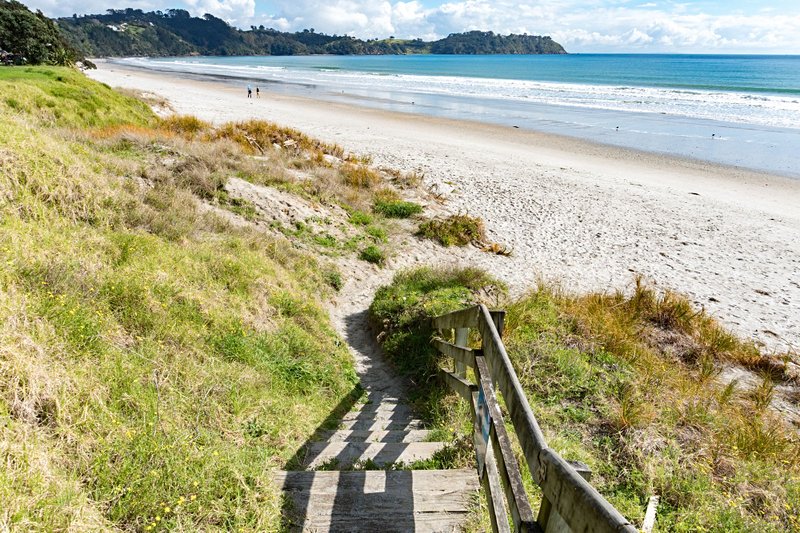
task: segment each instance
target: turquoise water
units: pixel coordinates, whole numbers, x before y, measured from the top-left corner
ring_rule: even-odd
[[[800,56],[685,55],[597,54],[577,54],[573,55],[495,55],[479,56],[437,55],[402,56],[314,56],[197,58],[189,62],[236,66],[254,66],[259,65],[292,69],[326,70],[331,69],[376,74],[406,74],[426,76],[444,76],[506,79],[586,84],[623,85],[654,87],[757,92],[800,95]]]
[[[800,177],[800,56],[640,55],[578,54],[545,56],[367,56],[207,57],[191,58],[136,59],[124,60],[136,65],[190,75],[223,77],[234,83],[252,83],[274,91],[348,102],[395,111],[473,120],[569,135],[599,142],[768,171]]]

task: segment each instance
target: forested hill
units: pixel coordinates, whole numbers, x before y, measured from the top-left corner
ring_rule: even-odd
[[[107,14],[78,16],[57,19],[57,23],[68,41],[87,56],[102,57],[106,56],[253,55],[293,55],[310,54],[367,55],[428,53],[445,54],[565,54],[563,47],[547,36],[515,35],[502,36],[489,32],[474,31],[460,34],[453,34],[441,40],[430,42],[420,40],[382,39],[361,40],[350,36],[325,35],[310,29],[292,33],[282,32],[261,26],[243,30],[232,27],[223,20],[208,14],[201,18],[193,17],[185,10],[171,9],[166,11],[146,12],[136,9],[108,10]]]
[[[33,13],[23,4],[14,0],[0,0],[0,64],[35,64],[68,65],[82,58],[80,54],[65,42],[63,37],[54,23],[39,11]]]

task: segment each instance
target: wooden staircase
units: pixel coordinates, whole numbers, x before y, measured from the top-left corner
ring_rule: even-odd
[[[439,470],[413,470],[392,468],[407,468],[411,463],[432,459],[446,444],[429,441],[430,433],[414,415],[412,409],[398,397],[374,391],[367,395],[368,402],[357,406],[342,418],[338,430],[318,431],[316,439],[308,444],[303,462],[304,470],[276,472],[273,479],[289,500],[284,521],[285,529],[292,531],[325,532],[447,532],[460,531],[479,486],[475,469]]]

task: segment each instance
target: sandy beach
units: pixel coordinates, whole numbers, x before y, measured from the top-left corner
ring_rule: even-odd
[[[513,128],[403,114],[261,92],[260,99],[247,99],[244,89],[212,81],[197,81],[100,62],[88,75],[111,86],[152,92],[167,99],[178,114],[191,114],[216,123],[257,118],[287,125],[356,153],[372,155],[375,165],[423,173],[425,186],[445,197],[447,210],[483,217],[491,238],[514,249],[511,258],[473,252],[467,255],[508,283],[514,293],[522,293],[541,279],[557,282],[570,291],[627,289],[638,274],[658,286],[684,293],[736,333],[757,340],[771,351],[800,350],[800,180],[622,149]],[[464,260],[464,253],[454,253],[454,260]]]

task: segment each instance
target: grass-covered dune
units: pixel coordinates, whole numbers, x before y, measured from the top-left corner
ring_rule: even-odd
[[[2,68],[0,76],[0,380],[0,530],[276,530],[279,524],[280,496],[269,485],[268,470],[282,467],[342,398],[353,390],[355,378],[348,353],[330,327],[321,299],[331,294],[326,267],[282,240],[245,228],[234,228],[210,211],[198,209],[198,198],[214,193],[225,176],[259,171],[247,165],[233,139],[192,140],[191,121],[167,123],[156,118],[147,106],[65,68]]]
[[[498,284],[480,270],[439,270],[426,268],[398,273],[392,284],[379,290],[370,310],[373,323],[382,330],[383,347],[398,369],[419,384],[417,402],[435,423],[471,435],[462,400],[443,389],[434,372],[444,362],[431,345],[430,318],[481,301],[507,310],[504,342],[549,445],[568,459],[586,462],[593,471],[592,484],[634,524],[641,524],[650,495],[661,496],[656,531],[780,532],[800,530],[800,440],[795,429],[770,407],[777,382],[791,382],[780,362],[763,355],[752,344],[738,340],[679,295],[659,293],[639,282],[632,294],[571,295],[542,285],[518,300],[506,301]],[[762,384],[750,390],[733,381],[726,385],[718,381],[719,370],[732,364],[760,373]],[[535,496],[537,491],[531,483],[529,493]]]

